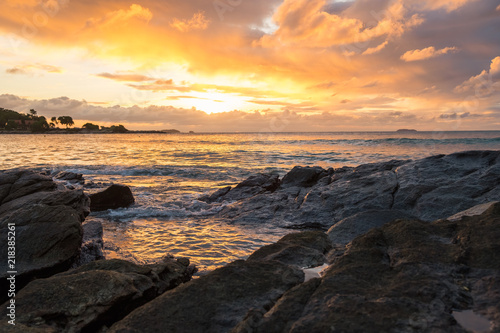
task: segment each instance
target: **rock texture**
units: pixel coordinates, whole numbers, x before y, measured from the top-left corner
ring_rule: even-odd
[[[471,309],[491,322],[491,333],[500,330],[500,245],[500,204],[495,204],[480,216],[465,217],[458,221],[441,220],[431,223],[414,220],[397,220],[357,238],[351,243],[348,251],[331,265],[323,278],[311,280],[290,290],[267,312],[255,313],[239,324],[232,332],[328,332],[332,331],[351,332],[468,332],[452,317],[452,311]]]
[[[248,261],[267,261],[274,260],[300,268],[321,266],[326,260],[325,255],[331,247],[330,242],[326,234],[320,231],[309,231],[307,232],[290,234],[283,237],[276,243],[262,247],[253,253],[248,259]]]
[[[103,228],[102,223],[97,220],[90,220],[92,221],[87,221],[82,224],[83,232],[81,251],[78,259],[74,266],[75,267],[81,266],[88,263],[98,260],[105,259],[104,253]]]
[[[124,185],[120,185],[114,184],[105,190],[94,194],[91,194],[90,197],[91,202],[90,207],[91,211],[101,211],[109,209],[126,208],[133,204],[135,200],[131,191],[129,187]]]
[[[306,223],[310,225],[321,225],[328,228],[340,221],[358,213],[370,210],[384,211],[397,210],[426,221],[443,218],[479,204],[500,200],[500,151],[471,151],[447,155],[441,155],[414,161],[392,161],[327,170],[318,167],[310,168],[297,167],[292,170],[280,181],[270,176],[260,175],[256,178],[250,178],[225,194],[219,193],[217,201],[230,203],[221,210],[218,217],[227,219],[233,222],[251,222],[260,223],[264,221],[287,227],[299,227]],[[273,179],[272,186],[267,187],[261,186],[269,179]]]
[[[218,332],[228,332],[246,317],[249,312],[267,309],[289,289],[303,281],[303,273],[299,270],[275,261],[252,262],[236,261],[197,279],[173,289],[147,304],[134,311],[122,320],[111,327],[110,332]]]
[[[16,295],[16,305],[19,310],[17,314],[16,322],[20,325],[34,329],[42,329],[46,331],[67,332],[94,332],[122,318],[135,308],[153,299],[158,295],[187,281],[192,277],[188,272],[189,261],[183,260],[177,261],[173,260],[161,264],[146,266],[140,266],[121,260],[102,260],[91,263],[70,271],[45,279],[39,279],[30,283]],[[6,317],[6,303],[1,308],[2,317]]]
[[[0,234],[7,235],[8,225],[15,225],[16,251],[17,288],[20,288],[33,278],[44,277],[63,271],[69,268],[79,255],[83,232],[81,223],[89,213],[89,198],[80,190],[58,190],[56,184],[51,177],[29,170],[13,170],[0,173]],[[7,270],[7,260],[1,260],[0,265],[0,279],[4,284]],[[0,242],[0,254],[3,258],[7,258],[8,242]]]

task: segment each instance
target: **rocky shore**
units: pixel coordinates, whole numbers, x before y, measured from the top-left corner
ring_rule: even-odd
[[[6,292],[2,294],[0,331],[5,332],[459,332],[500,332],[500,151],[476,151],[437,156],[415,161],[393,161],[327,170],[317,167],[296,167],[281,179],[276,175],[255,175],[235,186],[220,189],[200,200],[225,206],[216,216],[231,223],[268,223],[292,229],[302,229],[256,251],[247,260],[239,260],[192,280],[195,269],[186,258],[168,258],[154,265],[138,265],[122,260],[105,260],[102,254],[102,226],[95,222],[84,222],[90,210],[122,207],[134,203],[128,188],[115,186],[91,198],[74,184],[83,182],[81,175],[66,173],[52,175],[26,170],[8,170],[0,173],[0,234],[6,239],[9,225],[16,225],[16,306],[15,325],[8,324],[10,310]],[[2,260],[0,268],[3,291],[9,288],[7,260]],[[0,242],[2,258],[8,258],[8,243]]]

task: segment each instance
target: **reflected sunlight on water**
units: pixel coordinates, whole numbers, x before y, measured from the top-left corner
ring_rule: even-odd
[[[214,220],[212,216],[224,207],[219,204],[209,204],[196,200],[200,195],[210,193],[220,187],[234,185],[251,175],[260,172],[272,172],[282,176],[296,165],[331,167],[350,166],[393,159],[416,159],[438,154],[447,154],[459,151],[500,148],[500,132],[418,132],[414,133],[311,133],[237,134],[153,134],[0,135],[0,170],[19,167],[71,171],[83,174],[87,182],[86,192],[98,191],[114,183],[130,185],[137,202],[130,208],[91,214],[91,218],[101,219],[104,223],[109,255],[131,259],[140,262],[153,262],[168,254],[189,257],[204,270],[247,256],[258,247],[273,242],[290,231],[263,225],[234,225]]]

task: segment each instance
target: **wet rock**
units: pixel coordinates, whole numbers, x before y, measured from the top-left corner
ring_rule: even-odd
[[[33,281],[16,295],[16,305],[23,311],[18,311],[16,322],[32,329],[44,329],[48,331],[52,329],[58,332],[78,332],[83,331],[94,332],[122,318],[132,310],[152,299],[164,291],[190,279],[184,275],[188,267],[177,261],[151,266],[140,266],[121,260],[103,260],[88,264],[77,269],[48,278]],[[2,306],[1,315],[5,316],[5,306]]]
[[[90,195],[90,207],[91,211],[101,211],[109,209],[113,209],[124,208],[128,207],[133,204],[135,200],[131,191],[129,187],[124,185],[119,185],[115,184],[103,191]]]
[[[216,202],[221,198],[225,196],[232,188],[231,186],[226,186],[228,187],[221,188],[210,195],[208,196],[204,196],[199,199],[200,201],[204,201],[208,203],[211,203]]]
[[[234,188],[229,191],[226,195],[220,197],[219,201],[224,200],[228,201],[232,201],[241,200],[246,198],[250,198],[256,195],[268,192],[270,193],[274,191],[279,187],[280,183],[278,175],[265,174],[257,174],[259,175],[252,176],[240,183]]]
[[[73,266],[76,267],[92,262],[92,261],[105,259],[104,252],[103,231],[103,227],[101,222],[97,220],[90,221],[82,223],[83,232],[83,236],[81,249],[79,257],[77,261]]]
[[[341,332],[467,332],[452,316],[452,312],[473,309],[492,323],[492,332],[500,329],[499,306],[500,284],[498,278],[500,271],[500,204],[496,203],[480,216],[465,217],[458,221],[439,220],[432,223],[415,220],[397,220],[374,229],[352,241],[347,252],[333,263],[319,282],[312,280],[287,292],[271,310],[251,317],[250,323],[240,323],[239,327],[245,324],[254,332],[328,332],[332,327]]]
[[[333,174],[333,168],[327,171],[320,167],[306,167],[296,166],[289,172],[285,175],[282,181],[282,186],[285,187],[289,186],[310,187],[316,184],[319,179]]]
[[[85,184],[85,181],[82,174],[75,173],[66,171],[60,171],[53,175],[54,178],[58,180],[63,180],[69,182],[67,183],[79,184],[81,185]]]
[[[249,262],[237,261],[216,270],[208,274],[165,293],[156,299],[137,309],[122,320],[111,327],[110,332],[173,332],[177,331],[190,332],[228,332],[244,319],[248,312],[252,309],[266,311],[284,292],[303,281],[303,272],[278,262]]]

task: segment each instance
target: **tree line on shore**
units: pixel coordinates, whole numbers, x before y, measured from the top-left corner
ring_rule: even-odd
[[[51,117],[50,121],[44,116],[40,116],[36,110],[30,109],[28,114],[21,113],[8,109],[0,108],[0,130],[14,131],[12,130],[30,131],[33,133],[41,133],[53,130],[59,129],[58,125],[62,125],[66,127],[66,130],[80,131],[81,129],[71,129],[74,125],[74,121],[71,116],[67,116]],[[122,125],[114,125],[110,127],[101,126],[91,123],[87,123],[82,126],[83,130],[90,131],[103,131],[115,133],[124,133],[129,131]]]

